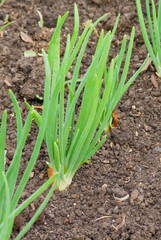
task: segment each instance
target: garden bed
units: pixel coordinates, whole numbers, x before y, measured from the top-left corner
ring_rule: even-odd
[[[90,165],[85,164],[78,170],[68,190],[61,192],[55,191],[50,201],[37,221],[22,239],[64,240],[68,239],[75,240],[126,240],[142,240],[161,239],[161,131],[161,80],[156,76],[153,64],[151,64],[134,82],[118,104],[116,109],[119,121],[119,125],[110,132],[104,145],[90,160]],[[6,159],[8,166],[12,159],[16,142],[16,127],[13,109],[8,92],[9,87],[14,92],[19,102],[24,119],[28,111],[23,99],[35,105],[41,105],[42,101],[35,96],[43,97],[44,77],[44,70],[43,59],[41,55],[41,48],[47,49],[56,24],[58,15],[62,15],[69,9],[69,15],[61,33],[62,45],[62,56],[64,52],[67,33],[72,33],[74,13],[73,6],[75,1],[71,0],[54,1],[50,0],[43,1],[37,0],[22,1],[10,0],[0,7],[0,22],[9,14],[9,21],[15,20],[15,23],[4,29],[0,39],[0,117],[5,108],[8,112],[7,144],[6,148],[7,152]],[[107,12],[111,14],[100,23],[90,38],[80,71],[80,78],[84,74],[90,63],[98,39],[97,32],[104,28],[106,32],[113,28],[117,15],[121,13],[117,30],[109,54],[109,60],[115,57],[119,52],[123,35],[126,34],[129,40],[132,26],[136,26],[135,38],[129,73],[129,78],[141,66],[147,54],[138,21],[135,1],[121,0],[106,1],[96,0],[76,0],[78,7],[80,18],[81,32],[83,28],[83,23],[90,19],[94,21]],[[44,142],[37,161],[21,199],[22,202],[47,180],[47,167],[48,155]],[[24,227],[45,197],[45,193],[31,205],[24,210],[15,223],[11,238],[14,239],[20,229]],[[24,149],[19,177],[21,177],[28,162],[36,139],[38,129],[34,122]],[[37,53],[37,57],[27,59],[23,55],[24,51],[31,49]],[[36,8],[42,13],[45,27],[41,30],[38,25],[39,17]],[[22,39],[21,31],[31,37],[32,41]],[[123,196],[127,196],[126,200],[119,201]],[[71,78],[70,71],[67,78]]]

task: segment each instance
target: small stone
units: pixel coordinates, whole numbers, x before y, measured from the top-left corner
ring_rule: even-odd
[[[21,198],[24,199],[28,196],[28,192],[26,191],[25,191],[21,194]]]
[[[130,162],[130,161],[126,163],[126,169],[131,169],[135,167],[135,163],[134,162]]]
[[[111,162],[109,163],[114,165],[118,162],[117,159],[112,159],[109,161]]]
[[[39,175],[39,179],[42,180],[44,177],[44,173],[42,173]]]
[[[14,153],[14,151],[10,150],[8,151],[7,152],[7,157],[10,161],[13,157]]]
[[[5,56],[10,54],[10,50],[7,46],[3,46],[1,53],[3,57],[4,56]]]
[[[6,79],[5,78],[4,83],[9,87],[11,87],[12,86],[10,82]]]
[[[23,223],[23,220],[21,214],[20,214],[16,216],[14,220],[13,229],[16,231],[20,229]]]
[[[99,194],[101,195],[105,195],[107,190],[107,187],[102,187],[98,189]]]
[[[109,164],[111,162],[108,160],[103,160],[104,165],[105,164]]]
[[[34,172],[31,172],[29,178],[33,178],[34,176]]]
[[[131,194],[131,199],[133,200],[137,199],[138,195],[139,195],[139,191],[136,189],[135,188]]]
[[[113,43],[114,46],[118,47],[120,44],[120,42],[117,38]]]
[[[160,152],[161,154],[161,147],[157,146],[156,146],[153,151],[156,152]]]
[[[113,213],[118,214],[119,213],[119,209],[117,205],[113,210]]]
[[[138,204],[142,203],[144,199],[144,195],[142,195],[140,194],[137,199],[138,200]]]
[[[38,217],[36,221],[38,223],[44,222],[42,221],[45,219],[45,215],[43,210]],[[29,217],[30,215],[30,219],[33,217],[37,210],[36,210],[31,213],[30,213]]]
[[[54,219],[55,217],[55,215],[51,213],[52,214],[49,214],[47,215]]]
[[[135,220],[138,222],[140,221],[140,217],[138,215]]]
[[[66,76],[68,79],[72,79],[72,73],[70,72],[68,72]]]
[[[76,210],[75,211],[76,216],[81,217],[82,216],[82,212],[78,209]]]
[[[127,195],[129,194],[121,187],[120,188],[118,184],[117,183],[114,187],[113,189],[112,187],[112,191],[115,198],[122,198],[126,196]]]
[[[144,127],[147,132],[150,131],[151,131],[152,128],[149,126],[145,124],[144,123]]]
[[[155,227],[155,226],[152,222],[150,225],[149,223],[149,230],[154,236],[155,234],[155,230],[156,232]]]
[[[94,17],[94,12],[89,12],[88,14],[90,19],[93,19]]]
[[[112,141],[110,144],[111,149],[112,148],[114,147],[114,143]]]
[[[139,134],[136,130],[135,135],[136,136],[140,135]]]
[[[103,207],[99,207],[101,208],[98,208],[98,212],[101,214],[105,214],[106,213],[104,208]]]
[[[35,207],[34,203],[31,203],[30,205],[33,211],[35,211]]]

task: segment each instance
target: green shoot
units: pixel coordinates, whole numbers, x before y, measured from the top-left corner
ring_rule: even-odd
[[[39,26],[42,30],[44,22],[43,21],[43,17],[40,11],[38,9],[37,12],[39,16],[40,20],[39,19],[38,23]]]
[[[151,17],[150,11],[149,0],[146,0],[146,6],[147,16],[149,27],[151,39],[151,43],[148,36],[147,31],[144,20],[142,11],[141,4],[140,0],[136,0],[137,11],[141,29],[145,44],[151,57],[154,64],[156,68],[158,77],[161,77],[161,0],[159,0],[158,15],[158,17],[157,18],[155,3],[154,5],[154,0],[151,0],[152,6],[152,15]]]
[[[11,24],[15,22],[16,21],[11,21],[13,22],[9,22],[5,24],[1,27],[0,28],[0,32],[5,28]]]
[[[4,19],[4,22],[6,23],[10,22],[7,20],[9,19],[9,15],[7,14]]]
[[[4,4],[6,0],[1,0],[0,5],[3,5]]]
[[[37,94],[36,93],[36,98],[42,101],[43,99],[43,97],[42,97]]]

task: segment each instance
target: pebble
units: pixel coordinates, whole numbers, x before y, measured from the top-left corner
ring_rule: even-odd
[[[4,46],[1,53],[3,57],[4,56],[11,54],[10,53],[10,49],[6,46]]]
[[[137,199],[138,195],[139,195],[139,191],[136,189],[135,188],[131,194],[131,200],[133,200]]]
[[[39,175],[39,179],[42,180],[44,177],[44,173],[42,173]]]
[[[140,134],[136,131],[135,134],[136,137]]]
[[[137,199],[138,200],[138,204],[142,203],[144,199],[144,195],[142,194],[140,194]]]
[[[66,76],[68,79],[72,79],[72,73],[70,72],[68,72]]]
[[[114,188],[112,188],[113,195],[117,198],[121,198],[125,197],[128,193],[122,188],[117,185],[119,184],[116,184]]]
[[[118,212],[119,214],[119,209],[117,205],[113,210],[113,213],[117,214]]]
[[[105,214],[106,213],[104,208],[103,207],[99,207],[101,208],[98,208],[98,212],[101,214]]]
[[[161,154],[161,147],[157,146],[156,146],[153,151],[156,152],[160,152]]]
[[[103,186],[102,187],[98,189],[99,194],[101,195],[105,195],[107,190],[107,187]],[[105,184],[104,183],[104,185],[105,185]]]
[[[48,216],[50,216],[53,220],[55,217],[55,215],[53,214],[48,214]]]
[[[23,224],[23,220],[21,214],[20,214],[16,216],[14,220],[13,229],[16,231],[21,228],[22,224]]]
[[[107,188],[107,184],[103,184],[102,187],[103,188]]]
[[[147,132],[151,131],[152,127],[151,129],[151,126],[149,126],[145,124],[144,123],[144,127]]]
[[[28,196],[28,192],[24,191],[21,195],[21,198],[24,199]]]
[[[82,210],[81,212],[78,208],[77,210],[76,208],[75,213],[78,217],[81,217],[82,215]]]
[[[154,236],[155,234],[155,226],[152,222],[150,225],[149,223],[149,228],[150,234],[151,232]]]
[[[7,150],[7,158],[10,160],[13,158],[14,152],[13,150],[9,150],[8,152]]]
[[[31,172],[29,178],[33,178],[34,176],[34,172]]]
[[[153,96],[156,97],[160,97],[161,93],[160,89],[157,89],[151,92],[152,97]]]
[[[35,207],[34,203],[31,203],[30,205],[33,211],[35,211]]]

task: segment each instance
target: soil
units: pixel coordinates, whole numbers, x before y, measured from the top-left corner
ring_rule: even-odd
[[[68,190],[61,192],[55,191],[50,201],[37,221],[22,239],[65,240],[142,240],[161,239],[161,119],[161,80],[156,76],[153,64],[151,64],[146,71],[139,75],[116,107],[119,121],[118,127],[112,130],[102,148],[92,157],[89,165],[84,164],[77,172]],[[15,20],[15,23],[6,28],[0,38],[0,117],[2,117],[3,110],[7,108],[8,114],[7,136],[6,147],[7,153],[6,158],[7,166],[11,163],[16,143],[16,131],[15,116],[13,116],[13,106],[9,97],[8,88],[12,89],[18,99],[24,121],[28,111],[24,103],[24,99],[35,105],[41,105],[42,101],[36,98],[36,93],[43,98],[44,76],[44,66],[40,48],[48,49],[49,42],[55,28],[58,15],[62,15],[69,9],[69,14],[61,35],[62,41],[61,49],[63,55],[67,33],[72,33],[73,25],[73,0],[45,0],[30,0],[26,1],[6,0],[5,4],[0,7],[0,23],[4,20],[8,13],[10,22]],[[81,24],[90,19],[94,21],[107,12],[111,14],[97,26],[98,33],[103,27],[107,31],[112,29],[117,16],[121,14],[118,26],[110,51],[109,60],[119,52],[123,35],[126,34],[129,40],[132,26],[136,27],[134,46],[128,77],[132,76],[145,59],[147,52],[141,33],[136,10],[135,1],[127,0],[79,0],[75,0],[78,6],[80,17],[80,32],[83,28]],[[46,161],[49,161],[46,147],[43,142],[38,159],[20,201],[22,202],[47,180],[47,168]],[[27,223],[46,195],[46,192],[31,205],[26,208],[15,222],[11,238],[14,239],[18,233]],[[19,179],[20,179],[29,160],[36,140],[37,128],[34,122],[23,152]],[[93,34],[88,45],[82,65],[80,75],[84,74],[90,62],[98,37]],[[30,49],[40,54],[33,58],[27,58],[23,56],[24,51]],[[41,30],[38,25],[39,17],[36,8],[42,13],[45,27]],[[32,38],[26,42],[21,38],[21,32],[25,33]],[[120,201],[116,198],[127,196],[127,200]]]

